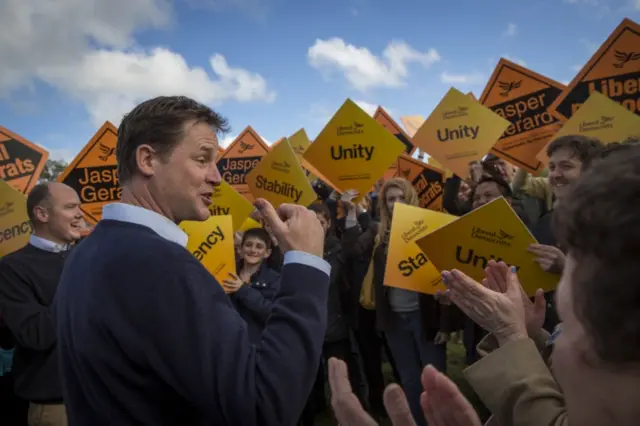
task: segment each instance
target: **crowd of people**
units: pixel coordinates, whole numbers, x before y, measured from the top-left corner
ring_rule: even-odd
[[[605,146],[597,140],[577,135],[558,137],[548,147],[548,176],[534,177],[491,154],[469,165],[469,176],[446,179],[442,203],[448,214],[463,215],[503,196],[539,242],[528,247],[539,267],[558,276],[558,291],[527,297],[510,265],[490,261],[480,284],[458,270],[441,272],[448,291],[434,296],[383,285],[394,206],[398,203],[416,206],[420,203],[411,182],[398,177],[381,182],[368,195],[349,190],[339,195],[320,180],[313,183],[319,199],[310,206],[281,205],[277,208],[259,198],[253,216],[263,226],[235,233],[237,273],[219,283],[185,248],[188,237],[177,226],[181,221],[207,219],[213,190],[222,180],[216,165],[217,133],[226,129],[226,120],[207,107],[185,97],[160,97],[143,102],[125,116],[118,131],[117,154],[122,201],[105,206],[102,219],[87,237],[83,236],[79,197],[72,188],[60,183],[41,183],[28,194],[27,211],[35,230],[26,246],[0,260],[0,378],[2,385],[0,425],[313,425],[318,413],[330,405],[338,425],[375,425],[387,418],[394,425],[481,426],[480,416],[447,376],[447,344],[454,332],[463,338],[468,367],[465,376],[492,416],[489,425],[574,426],[633,425],[640,414],[634,399],[640,384],[637,370],[640,359],[640,290],[634,284],[640,240],[640,226],[634,206],[640,207],[640,147],[635,139]],[[386,387],[383,364],[389,362],[396,384]]]

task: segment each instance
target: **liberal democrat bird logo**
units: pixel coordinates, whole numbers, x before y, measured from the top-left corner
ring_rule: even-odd
[[[102,153],[98,158],[101,160],[106,162],[110,156],[114,154],[115,150],[115,148],[111,148],[107,146],[102,143],[100,143],[99,148]]]
[[[255,144],[250,144],[240,141],[239,146],[240,144],[240,147],[238,151],[239,154],[242,154],[247,151],[253,149],[254,145]]]
[[[520,87],[522,82],[522,80],[518,80],[520,81],[505,82],[499,81],[498,84],[500,88],[503,91],[499,94],[504,97],[507,97],[511,91]]]
[[[612,65],[617,68],[621,68],[625,66],[628,62],[633,61],[640,59],[640,53],[634,52],[630,52],[628,53],[617,50],[616,49],[614,54],[616,59],[617,59],[618,63]]]

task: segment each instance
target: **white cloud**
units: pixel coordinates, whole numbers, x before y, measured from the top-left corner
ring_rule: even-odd
[[[425,69],[441,59],[439,53],[433,48],[423,52],[418,51],[403,41],[391,41],[384,50],[380,58],[366,48],[345,43],[343,39],[335,37],[325,40],[317,39],[314,45],[308,49],[308,61],[311,66],[329,74],[336,71],[342,72],[347,80],[356,90],[363,91],[377,87],[399,87],[404,85],[408,76],[408,65],[412,63],[420,63]]]
[[[440,79],[442,83],[455,86],[467,86],[480,85],[486,83],[486,77],[481,73],[476,72],[467,74],[455,74],[447,72],[443,72],[440,76]]]
[[[8,36],[0,39],[0,95],[22,88],[34,88],[35,81],[41,81],[83,102],[96,128],[107,119],[118,125],[122,115],[142,100],[159,95],[187,95],[212,106],[230,99],[241,102],[258,101],[274,101],[275,95],[261,75],[229,66],[222,55],[213,53],[209,59],[210,72],[200,67],[191,67],[181,55],[161,47],[143,49],[137,46],[133,34],[147,28],[164,28],[171,24],[170,3],[166,0],[57,0],[54,4],[46,0],[5,0],[0,3],[0,25]]]
[[[640,0],[636,0],[635,4],[635,8],[640,11]]]
[[[370,115],[373,116],[378,107],[378,105],[377,104],[373,104],[365,101],[359,100],[354,100],[355,103],[362,109]]]
[[[503,37],[512,37],[516,35],[517,33],[517,25],[512,23],[510,23],[506,26],[508,27],[503,31]]]

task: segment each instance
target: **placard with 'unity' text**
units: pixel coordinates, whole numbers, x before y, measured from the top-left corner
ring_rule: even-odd
[[[338,192],[354,189],[360,193],[359,198],[365,195],[405,149],[405,145],[401,142],[352,101],[348,98],[310,146],[303,157],[333,184],[337,186]]]
[[[384,281],[385,286],[400,288],[427,294],[434,294],[438,291],[445,291],[446,287],[442,283],[441,274],[425,255],[415,242],[429,233],[457,219],[455,216],[407,205],[396,203],[394,208]]]
[[[551,139],[561,126],[560,120],[549,112],[549,107],[560,95],[565,88],[562,84],[541,75],[505,59],[501,59],[482,94],[480,102],[505,119],[509,120],[511,124],[490,151],[506,161],[525,169],[530,173],[537,174],[544,168],[544,164],[538,160],[537,155],[540,151]]]
[[[297,204],[306,207],[318,198],[317,197],[288,140],[284,139],[281,143],[274,147],[247,176],[246,180],[250,191],[255,198],[263,198],[270,202],[275,208],[284,203]]]
[[[469,162],[481,160],[511,123],[475,101],[469,96],[460,92],[456,88],[451,88],[412,139],[416,145],[458,176],[464,178],[469,174]]]
[[[528,246],[537,242],[505,199],[501,197],[465,215],[418,240],[417,244],[439,271],[457,269],[479,282],[487,276],[484,271],[489,260],[502,261],[517,268],[519,281],[529,296],[533,296],[538,288],[548,291],[555,289],[560,279],[560,275],[544,272],[540,266],[534,262],[535,256],[527,251]]]
[[[553,139],[569,135],[580,135],[595,138],[606,144],[613,142],[621,142],[631,137],[640,138],[640,115],[635,114],[620,104],[598,92],[594,92],[578,110],[563,126]],[[546,164],[549,160],[545,147],[538,155],[539,159]]]
[[[246,178],[250,171],[257,166],[262,159],[270,150],[263,140],[255,130],[248,126],[228,147],[217,162],[218,167],[222,177],[229,184],[237,191],[251,202],[254,201],[246,182]]]
[[[223,281],[231,278],[230,273],[236,273],[235,252],[233,233],[233,226],[231,216],[212,216],[205,221],[200,222],[196,221],[184,221],[179,224],[180,228],[188,235],[187,250],[191,252],[216,279],[220,285]]]
[[[241,195],[230,185],[226,181],[222,180],[219,186],[215,187],[212,197],[212,204],[209,208],[211,214],[217,216],[231,215],[233,223],[233,230],[236,231],[240,228],[253,211],[254,207],[246,198]]]
[[[624,19],[571,82],[568,87],[556,100],[551,106],[552,113],[564,121],[572,117],[593,92],[599,92],[624,106],[632,112],[640,116],[640,25],[629,19]]]
[[[101,219],[103,206],[110,203],[119,201],[121,196],[115,151],[117,140],[117,128],[111,123],[107,121],[96,133],[88,143],[60,175],[57,180],[71,187],[78,193],[81,204],[80,208],[88,222],[95,224]]]
[[[421,208],[437,211],[443,211],[443,199],[442,199],[444,187],[444,171],[413,158],[403,153],[398,159],[397,166],[397,176],[409,180],[417,193]]]
[[[33,229],[27,214],[25,195],[19,192],[4,181],[0,180],[0,258],[17,250],[25,246],[28,242]]]
[[[26,194],[36,185],[48,159],[49,153],[39,146],[34,144],[5,128],[0,126],[0,179],[6,182],[19,192]]]

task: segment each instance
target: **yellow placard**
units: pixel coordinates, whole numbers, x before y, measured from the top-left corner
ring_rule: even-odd
[[[196,221],[182,221],[179,226],[188,236],[187,248],[203,265],[216,279],[220,283],[224,280],[230,278],[230,273],[236,273],[235,253],[233,233],[233,221],[231,216],[212,216],[205,221],[200,222]]]
[[[581,135],[599,139],[602,143],[621,142],[630,137],[640,137],[640,115],[635,114],[620,104],[598,92],[593,92],[586,101],[561,128],[559,132],[555,134],[553,140],[565,135]],[[547,144],[538,155],[538,159],[544,163],[548,163]]]
[[[413,137],[414,143],[436,160],[462,178],[468,175],[470,162],[480,160],[487,153],[500,137],[510,124],[510,122],[456,89],[451,88],[433,112]]]
[[[245,232],[250,229],[257,228],[261,228],[262,226],[260,223],[250,217],[246,219],[242,225],[238,230],[238,231],[243,232]]]
[[[361,197],[367,194],[378,179],[382,177],[389,167],[405,149],[405,145],[351,100],[347,99],[304,154],[304,159],[309,163],[331,182],[341,192],[351,189],[359,191]]]
[[[489,260],[502,261],[518,268],[518,277],[527,294],[532,296],[539,287],[547,291],[555,289],[560,279],[559,275],[544,272],[540,266],[534,262],[535,256],[527,251],[528,246],[537,242],[505,199],[501,197],[477,209],[418,240],[417,244],[439,271],[457,269],[480,282],[486,275],[484,271]]]
[[[230,215],[233,220],[233,231],[238,230],[253,211],[254,209],[253,205],[230,185],[226,181],[222,180],[219,186],[215,187],[212,197],[213,204],[209,208],[211,215],[218,216]]]
[[[31,222],[28,218],[26,206],[26,197],[4,181],[0,179],[0,258],[21,248],[26,245],[33,230]]]
[[[302,128],[296,132],[288,138],[290,144],[299,161],[301,162],[305,151],[307,150],[311,143],[307,135],[305,130]]]
[[[253,197],[267,199],[275,208],[284,203],[289,203],[307,206],[318,198],[298,160],[295,153],[288,140],[284,139],[281,143],[274,147],[270,151],[262,160],[247,176],[247,184]]]
[[[446,290],[442,282],[440,273],[416,244],[417,240],[439,228],[457,219],[457,217],[442,213],[398,203],[394,208],[384,281],[385,286],[400,288],[428,294],[434,294],[438,291]]]

